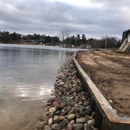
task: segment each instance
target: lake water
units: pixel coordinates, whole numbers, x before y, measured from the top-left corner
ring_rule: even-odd
[[[33,130],[35,125],[36,125],[37,119],[37,118],[43,111],[42,105],[43,107],[45,103],[45,100],[49,97],[55,81],[55,78],[57,71],[64,62],[72,55],[78,50],[74,49],[68,49],[55,47],[39,46],[17,45],[10,45],[0,44],[0,130]]]

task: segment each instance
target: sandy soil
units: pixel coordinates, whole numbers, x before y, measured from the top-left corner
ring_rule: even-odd
[[[93,51],[91,52],[79,52],[77,56],[77,60],[81,66],[88,75],[99,89],[105,97],[108,100],[112,99],[113,102],[112,107],[117,110],[119,116],[129,116],[130,118],[130,53],[122,53],[110,51]]]

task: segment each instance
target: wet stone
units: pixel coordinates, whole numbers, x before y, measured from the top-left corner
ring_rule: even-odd
[[[83,130],[83,128],[84,128],[82,123],[76,124],[75,122],[73,125],[72,123],[73,130]]]

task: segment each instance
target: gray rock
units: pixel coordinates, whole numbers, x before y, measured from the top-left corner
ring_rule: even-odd
[[[85,109],[87,110],[91,108],[90,106],[86,106]]]
[[[61,108],[66,106],[68,104],[65,102],[61,102],[60,105]]]
[[[57,74],[56,78],[60,79],[61,78],[61,74]]]
[[[62,99],[63,100],[67,99],[66,98],[63,94]]]
[[[73,108],[73,109],[75,113],[79,112],[79,106],[77,105],[76,104]]]
[[[75,92],[73,92],[73,96],[77,96],[77,93]]]
[[[69,108],[60,115],[64,116],[72,109],[70,108]]]
[[[66,128],[67,124],[68,124],[66,120],[63,121],[58,125],[56,130],[61,130]]]
[[[52,124],[51,129],[53,130],[57,130],[58,124]]]
[[[55,115],[60,115],[61,111],[55,111]]]
[[[90,119],[87,117],[86,116],[86,121],[85,121],[87,124]]]
[[[76,115],[76,118],[80,118],[81,117],[79,113],[74,114]]]
[[[78,104],[81,105],[84,103],[80,101]]]
[[[72,107],[76,104],[78,103],[76,102],[71,102],[70,105]]]
[[[49,113],[49,118],[53,118],[54,114],[55,113]]]
[[[84,128],[82,123],[78,124],[74,124],[76,123],[72,124],[73,130],[83,130],[83,128]]]
[[[92,113],[92,109],[88,109],[86,112],[86,114],[90,116]]]
[[[60,96],[62,96],[62,93],[60,92],[57,94]]]
[[[84,106],[88,106],[89,105],[89,101],[83,103]]]
[[[63,109],[59,106],[57,106],[56,109],[56,111],[61,111]]]
[[[85,111],[85,107],[83,105],[79,105],[79,110],[84,111]]]
[[[85,116],[85,111],[81,110],[80,109],[79,113],[81,116]]]
[[[54,124],[59,123],[59,119],[58,116],[54,116],[53,121]]]
[[[77,102],[79,101],[79,97],[77,95],[74,100]]]
[[[71,103],[71,99],[68,99],[66,100],[68,105],[69,104]]]

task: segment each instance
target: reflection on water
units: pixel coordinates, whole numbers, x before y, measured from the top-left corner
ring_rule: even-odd
[[[55,80],[55,76],[62,63],[64,63],[76,50],[72,51],[72,50],[63,49],[50,47],[36,46],[4,45],[0,45],[0,116],[1,114],[0,123],[0,129],[7,130],[30,130],[34,129],[34,126],[37,120],[37,116],[42,112],[41,106],[44,104],[43,99],[44,99],[48,98],[53,88],[53,85]]]
[[[36,100],[37,98],[39,99],[44,97],[41,96],[47,95],[49,94],[53,86],[53,85],[55,78],[56,71],[60,66],[68,57],[74,53],[69,51],[63,50],[46,49],[34,48],[11,47],[4,47],[6,46],[0,48],[0,94],[1,96],[6,93],[10,94],[14,96],[26,97],[31,99],[32,98]]]

